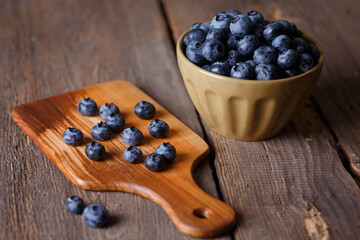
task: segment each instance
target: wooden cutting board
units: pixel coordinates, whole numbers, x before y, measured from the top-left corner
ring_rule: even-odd
[[[235,224],[235,214],[233,209],[223,202],[210,196],[197,186],[192,177],[192,173],[197,163],[209,154],[209,146],[195,133],[133,84],[126,81],[113,81],[58,95],[28,103],[15,107],[12,112],[13,119],[30,137],[63,173],[69,180],[82,189],[91,190],[104,190],[123,191],[137,194],[152,200],[161,206],[170,217],[177,228],[183,233],[196,237],[209,237],[218,235],[228,230]],[[122,141],[121,134],[114,134],[109,140],[101,141],[107,152],[106,158],[99,162],[88,159],[85,154],[85,146],[93,140],[91,136],[91,129],[94,125],[102,120],[100,116],[88,117],[80,115],[77,110],[78,101],[88,97],[94,99],[99,107],[106,102],[113,102],[120,108],[120,112],[126,122],[126,127],[135,126],[139,128],[144,135],[144,140],[139,147],[143,152],[144,158],[149,154],[154,153],[157,146],[165,142],[169,142],[177,148],[177,156],[173,164],[162,172],[152,172],[146,169],[143,163],[134,164],[128,163],[122,158],[122,153],[128,146]],[[138,101],[148,101],[154,104],[157,110],[155,117],[166,121],[170,127],[169,137],[162,139],[158,139],[151,137],[147,129],[149,124],[152,120],[144,120],[137,117],[132,110]],[[69,127],[76,127],[84,133],[84,143],[80,146],[72,147],[62,142],[62,134]]]

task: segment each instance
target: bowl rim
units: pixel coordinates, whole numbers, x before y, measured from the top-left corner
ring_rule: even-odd
[[[306,72],[300,74],[293,77],[269,80],[265,81],[261,81],[248,79],[244,79],[234,78],[214,73],[206,70],[200,67],[193,63],[189,60],[187,58],[182,50],[183,40],[185,36],[190,30],[188,29],[181,34],[177,41],[176,48],[177,56],[184,60],[189,64],[196,68],[202,73],[210,76],[216,79],[220,79],[227,82],[236,83],[244,82],[251,84],[273,84],[282,83],[295,80],[301,78],[303,78],[319,70],[323,66],[324,56],[323,51],[317,42],[310,36],[299,30],[298,30],[304,39],[313,44],[318,48],[320,52],[320,56],[317,63],[313,68]]]

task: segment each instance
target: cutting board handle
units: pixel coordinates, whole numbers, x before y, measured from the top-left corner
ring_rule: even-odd
[[[158,188],[147,197],[160,205],[168,214],[177,228],[185,234],[195,237],[211,237],[216,236],[225,232],[232,228],[235,223],[235,212],[229,205],[209,195],[198,186],[191,177],[186,179],[176,179],[178,181],[163,183],[161,188]]]

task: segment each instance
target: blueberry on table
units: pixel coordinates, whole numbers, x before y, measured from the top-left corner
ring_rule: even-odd
[[[264,23],[264,19],[263,15],[260,12],[252,10],[246,13],[246,15],[251,19],[254,24],[262,24]]]
[[[96,102],[90,98],[87,98],[80,101],[77,107],[78,112],[83,115],[86,116],[92,116],[96,115],[98,111]]]
[[[253,24],[252,20],[246,15],[242,14],[238,14],[240,15],[237,15],[231,20],[230,25],[230,29],[231,33],[237,36],[242,37],[243,37],[251,32]]]
[[[291,48],[291,39],[286,35],[280,35],[278,36],[272,40],[272,46],[280,52],[284,51],[290,48]]]
[[[105,118],[111,113],[115,113],[119,114],[120,112],[118,107],[113,103],[106,103],[101,106],[99,111],[100,115],[103,119],[107,119]]]
[[[122,138],[125,143],[131,146],[139,145],[142,141],[143,139],[143,135],[141,131],[137,128],[135,127],[131,127],[125,129],[122,134]]]
[[[162,144],[156,148],[156,153],[161,155],[164,159],[165,161],[170,163],[173,162],[176,156],[176,148],[169,142],[167,142]]]
[[[95,161],[99,161],[103,159],[105,155],[106,151],[104,146],[100,143],[96,141],[91,141],[93,142],[89,143],[85,149],[85,152],[88,158]]]
[[[289,49],[282,52],[278,55],[277,62],[277,66],[282,69],[288,69],[294,66],[296,63],[298,59],[298,56],[297,52],[293,49]]]
[[[227,63],[231,66],[235,65],[237,62],[241,61],[242,58],[238,51],[234,50],[230,50],[227,54],[225,61]]]
[[[124,118],[120,115],[116,113],[110,113],[107,117],[105,122],[109,127],[112,131],[117,132],[117,133],[122,131],[125,127],[125,122]]]
[[[67,130],[65,130],[62,137],[64,142],[69,145],[73,146],[77,146],[81,144],[83,139],[83,133],[79,130],[78,129],[69,127]]]
[[[231,68],[229,64],[225,62],[216,62],[211,65],[210,70],[211,72],[225,76],[229,76],[230,74],[230,68]]]
[[[192,29],[194,30],[190,30],[184,38],[184,43],[186,46],[191,42],[197,42],[202,43],[206,40],[207,32],[201,29]]]
[[[145,119],[149,119],[153,118],[156,112],[156,109],[154,105],[146,101],[141,101],[135,105],[134,110],[135,114],[140,118]]]
[[[168,135],[169,131],[169,125],[164,121],[157,119],[155,119],[150,123],[148,128],[150,135],[156,138],[164,138]]]
[[[165,161],[162,155],[155,153],[154,153],[147,156],[144,162],[147,169],[151,171],[157,172],[161,171],[164,167],[165,165]]]
[[[91,204],[85,208],[82,215],[84,222],[88,225],[92,227],[104,227],[107,222],[109,217],[109,213],[108,212],[103,206],[96,204]]]
[[[240,62],[238,63],[232,67],[231,71],[230,76],[234,78],[245,79],[253,79],[254,75],[254,67],[253,67],[248,63],[244,62]]]
[[[210,24],[212,28],[217,29],[221,29],[225,32],[227,32],[229,31],[229,27],[231,19],[226,13],[220,12],[212,19],[212,20]]]
[[[276,49],[271,46],[263,45],[256,49],[254,52],[253,58],[256,63],[259,64],[266,64],[275,63],[277,58],[277,54]]]
[[[109,126],[105,123],[101,121],[101,122],[97,124],[92,128],[91,133],[92,137],[97,140],[105,140],[109,138],[111,134],[111,130]]]
[[[225,50],[224,46],[221,41],[220,41],[216,39],[209,39],[205,41],[203,45],[203,55],[207,61],[212,62],[220,59],[224,56],[225,52]]]
[[[126,161],[130,163],[139,163],[142,159],[142,153],[141,149],[138,148],[134,146],[130,146],[129,148],[125,149],[124,153],[123,151],[123,156]]]
[[[76,213],[77,214],[82,213],[85,206],[84,202],[80,197],[76,196],[72,196],[68,198],[67,198],[65,202],[65,206],[66,210],[72,213]]]
[[[292,40],[292,45],[293,49],[295,49],[296,50],[298,54],[306,53],[308,49],[308,45],[306,41],[302,38],[301,37],[297,37]]]
[[[226,15],[227,15],[231,17],[232,18],[233,18],[237,15],[241,14],[239,11],[232,9],[228,11],[227,10]]]
[[[238,42],[237,46],[237,50],[240,54],[241,55],[247,57],[245,56],[249,56],[255,51],[259,44],[259,40],[258,39],[255,35],[250,34],[248,35],[247,35],[242,39]]]
[[[298,69],[303,73],[307,72],[315,66],[314,60],[313,59],[309,54],[303,53],[304,54],[300,54],[298,64]]]
[[[188,46],[186,48],[185,54],[188,59],[195,64],[200,65],[201,65],[207,62],[204,56],[203,55],[203,45],[202,43],[194,42],[190,42]]]
[[[265,26],[265,28],[263,32],[263,36],[266,40],[271,41],[278,36],[283,34],[285,33],[283,25],[277,22],[273,22]]]
[[[277,70],[275,66],[271,64],[260,64],[256,66],[255,71],[256,76],[256,80],[269,80],[276,79],[277,77]]]
[[[224,42],[226,39],[226,35],[224,31],[220,29],[212,29],[207,33],[206,40],[215,39],[220,40],[218,41]]]

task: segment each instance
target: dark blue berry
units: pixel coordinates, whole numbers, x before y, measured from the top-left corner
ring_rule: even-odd
[[[80,197],[76,196],[72,196],[68,198],[67,198],[65,202],[65,206],[66,210],[72,213],[74,213],[78,214],[82,213],[85,206],[84,202]]]
[[[265,28],[263,32],[263,36],[267,41],[271,41],[278,36],[284,34],[285,32],[283,27],[280,23],[276,22],[274,22],[265,26]]]
[[[221,59],[224,55],[225,51],[224,46],[219,40],[215,39],[209,39],[204,42],[203,49],[203,55],[207,61],[212,62]]]
[[[251,19],[254,24],[262,24],[264,21],[263,15],[259,12],[252,10],[246,13],[246,15]]]
[[[168,162],[173,162],[176,156],[176,150],[174,146],[168,142],[166,142],[157,147],[156,152],[156,153],[161,155],[167,163]]]
[[[227,10],[226,15],[227,15],[231,17],[232,18],[233,18],[237,15],[241,14],[239,11],[232,9],[228,11]]]
[[[125,129],[122,134],[122,138],[125,143],[131,146],[139,145],[142,141],[143,139],[143,135],[141,131],[137,128],[135,127],[131,127]]]
[[[216,39],[222,42],[223,43],[226,39],[227,36],[223,30],[219,29],[212,29],[207,33],[206,40],[215,39]]]
[[[70,127],[66,130],[65,130],[62,137],[64,142],[69,145],[73,146],[77,146],[81,144],[82,142],[83,137],[83,133],[79,130],[75,128],[70,128]]]
[[[202,23],[199,28],[200,29],[201,29],[208,33],[212,28],[210,24],[208,23]]]
[[[150,135],[156,138],[164,138],[168,135],[169,131],[169,125],[164,121],[157,119],[155,119],[150,123],[148,128]]]
[[[269,80],[276,79],[277,77],[277,70],[275,66],[271,64],[260,64],[256,66],[255,71],[256,76],[256,80]]]
[[[271,46],[263,45],[256,49],[254,52],[253,58],[257,64],[266,64],[275,63],[277,58],[277,54],[276,49]]]
[[[209,65],[203,65],[202,68],[208,71],[210,71],[211,66]]]
[[[141,101],[135,105],[134,110],[135,114],[140,118],[145,119],[149,119],[153,118],[156,112],[156,109],[154,105],[153,104],[146,101]]]
[[[142,153],[141,149],[138,148],[134,146],[130,146],[129,148],[125,149],[124,153],[123,151],[123,156],[126,161],[130,163],[139,163],[142,159]]]
[[[296,76],[302,73],[300,71],[297,67],[293,67],[293,68],[283,70],[281,74],[284,78],[287,78]]]
[[[279,20],[277,21],[276,22],[281,24],[283,27],[285,31],[285,34],[289,36],[296,36],[297,34],[297,30],[296,25],[294,29],[294,24],[293,24],[285,20]]]
[[[243,56],[250,56],[258,46],[259,45],[259,41],[257,37],[254,35],[248,34],[250,35],[246,35],[243,39],[238,42],[237,47],[237,51]]]
[[[232,19],[230,25],[230,29],[231,33],[237,36],[243,37],[251,32],[252,26],[253,26],[253,22],[251,20],[248,16],[243,14],[239,14]]]
[[[297,37],[292,40],[293,49],[295,49],[296,50],[298,54],[306,53],[308,48],[308,44],[306,42],[303,38]]]
[[[238,51],[234,50],[230,50],[227,54],[225,61],[226,62],[231,66],[235,65],[237,62],[241,61],[242,58]]]
[[[190,30],[184,38],[184,43],[186,46],[191,42],[195,42],[202,43],[206,40],[207,32],[201,29],[192,29],[194,30]]]
[[[197,22],[193,24],[192,24],[190,28],[190,30],[199,29],[199,27],[200,27],[202,23]]]
[[[226,46],[226,49],[229,50],[236,50],[237,45],[238,43],[241,39],[242,38],[234,35],[235,34],[229,33],[228,32],[226,43],[225,42]]]
[[[157,172],[161,171],[164,167],[166,162],[165,161],[162,155],[155,153],[154,153],[147,156],[144,162],[147,169],[151,171]]]
[[[206,63],[206,59],[204,58],[202,48],[203,50],[203,45],[200,43],[195,42],[191,42],[186,48],[186,55],[189,60],[194,63],[198,65],[200,65]]]
[[[232,77],[242,79],[252,79],[254,76],[254,68],[249,64],[244,62],[240,62],[238,63],[232,67],[230,75]]]
[[[85,208],[82,215],[84,222],[88,225],[92,227],[104,227],[107,222],[109,217],[109,213],[108,212],[103,206],[96,204],[91,204]]]
[[[315,65],[313,58],[308,54],[306,53],[302,53],[304,54],[300,54],[298,64],[298,69],[303,73],[307,72],[308,71],[314,67]]]
[[[125,122],[124,118],[120,115],[119,114],[111,113],[106,119],[105,123],[109,126],[112,131],[117,132],[117,133],[122,131],[125,127]]]
[[[320,52],[318,48],[313,44],[308,44],[308,51],[314,60],[315,61],[317,61],[318,60],[320,56]]]
[[[253,60],[248,60],[244,62],[250,64],[251,67],[255,68],[257,65],[257,63]]]
[[[263,40],[263,36],[264,26],[261,24],[254,24],[252,28],[251,34],[255,35],[259,40],[259,41]]]
[[[298,57],[298,56],[297,52],[293,49],[288,49],[279,54],[277,61],[277,66],[282,69],[287,69],[292,67],[296,64]]]
[[[96,115],[98,111],[96,102],[93,100],[89,98],[87,98],[80,101],[77,107],[78,112],[83,115],[86,116],[92,116]]]
[[[229,76],[230,74],[230,68],[231,68],[229,64],[225,62],[216,62],[212,64],[210,68],[210,71],[214,73],[226,76]]]
[[[105,120],[107,116],[111,113],[114,113],[119,114],[120,112],[118,107],[113,103],[106,103],[104,104],[103,104],[100,108],[99,112],[101,117]]]
[[[88,158],[95,161],[98,161],[102,160],[105,156],[106,151],[104,146],[100,143],[96,141],[91,141],[93,142],[89,143],[85,149],[85,152]]]
[[[101,122],[97,124],[92,128],[91,133],[91,134],[94,139],[101,140],[105,140],[109,138],[111,134],[111,130],[109,126],[105,123],[101,121]]]
[[[212,20],[210,25],[211,25],[212,28],[217,29],[221,29],[226,32],[230,31],[229,30],[229,26],[231,19],[228,15],[222,12],[219,12]]]
[[[287,49],[291,48],[291,39],[286,35],[280,35],[278,36],[272,40],[272,46],[277,50],[280,52],[281,52]]]

